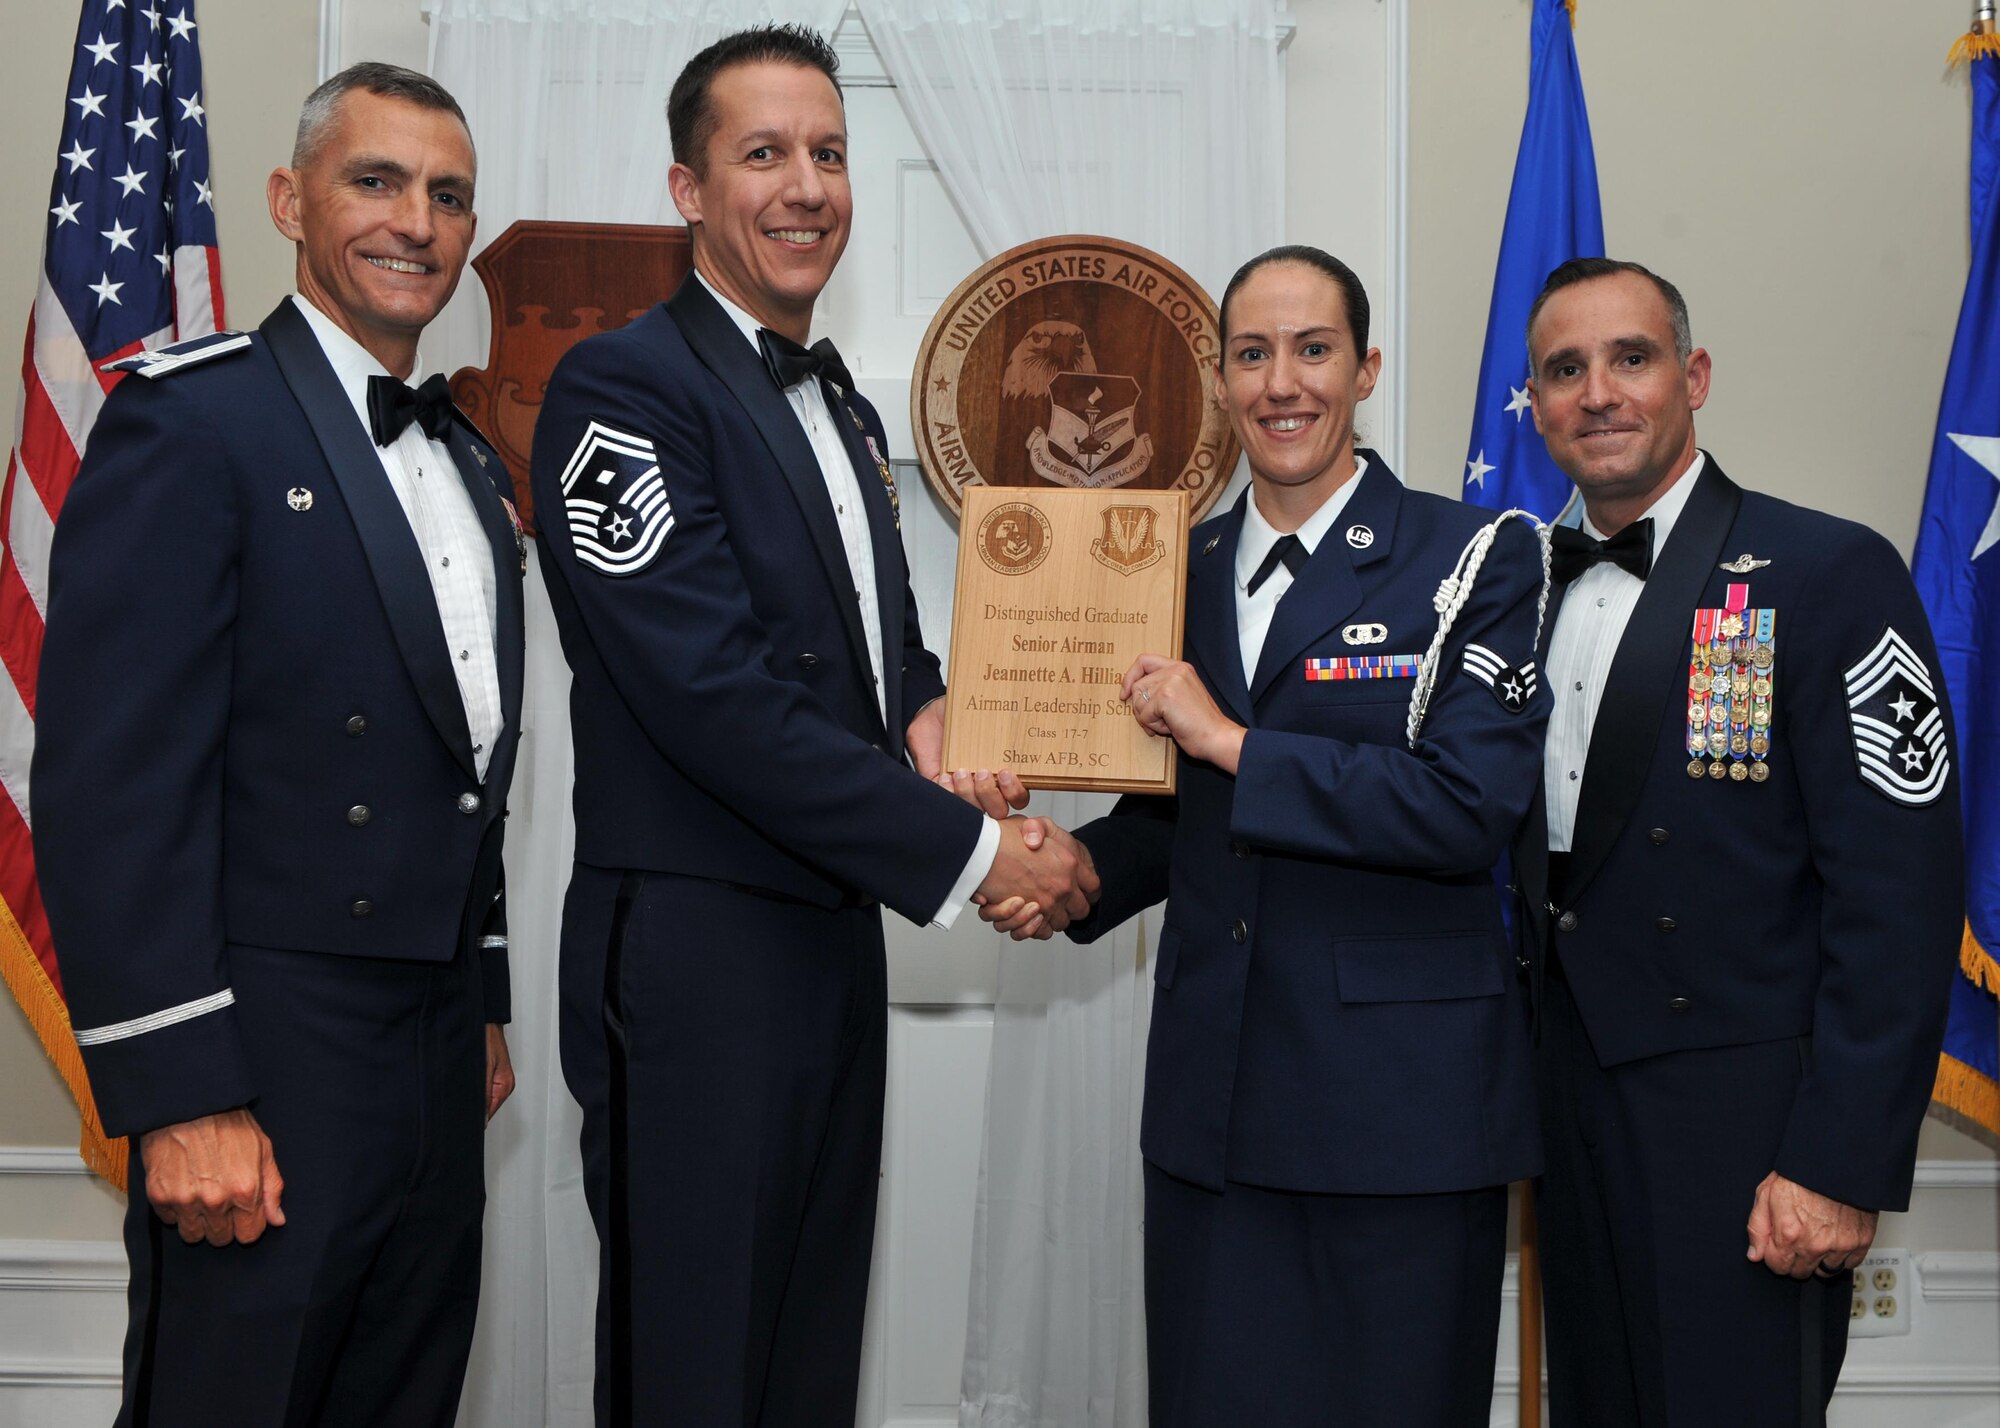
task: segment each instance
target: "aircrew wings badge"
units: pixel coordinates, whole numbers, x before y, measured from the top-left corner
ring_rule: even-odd
[[[560,478],[574,553],[580,563],[607,576],[630,576],[644,571],[655,559],[675,524],[652,441],[591,421]]]
[[[1928,805],[1939,797],[1950,771],[1943,716],[1931,676],[1923,660],[1893,628],[1887,626],[1875,646],[1844,674],[1858,771],[1862,780],[1895,802],[1910,806]]]
[[[1511,665],[1495,652],[1479,644],[1473,643],[1467,646],[1463,658],[1463,669],[1472,677],[1490,690],[1501,705],[1510,712],[1517,713],[1524,709],[1535,693],[1538,683],[1538,678],[1533,660],[1517,666]]]

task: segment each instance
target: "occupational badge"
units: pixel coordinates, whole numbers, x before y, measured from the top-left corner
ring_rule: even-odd
[[[581,563],[607,576],[629,576],[646,570],[661,549],[675,523],[652,441],[591,421],[560,479],[574,553]]]
[[[1724,607],[1695,610],[1689,659],[1689,702],[1686,741],[1689,777],[1762,784],[1771,776],[1767,760],[1773,745],[1772,713],[1776,679],[1775,609],[1750,607],[1748,583],[1729,583]],[[1754,569],[1765,563],[1746,555],[1723,567],[1737,573],[1738,564]]]
[[[1467,646],[1462,662],[1465,672],[1491,691],[1502,707],[1513,713],[1518,713],[1528,705],[1538,686],[1538,678],[1533,659],[1519,665],[1512,665],[1501,656],[1483,645],[1472,643]]]
[[[1387,626],[1377,622],[1365,622],[1346,625],[1342,631],[1343,642],[1349,645],[1363,646],[1384,643],[1387,638]]]
[[[1893,801],[1910,807],[1930,804],[1940,796],[1950,771],[1943,716],[1930,672],[1915,650],[1891,627],[1886,626],[1877,643],[1844,675],[1857,765],[1861,779]]]
[[[290,509],[296,512],[306,512],[312,508],[314,501],[313,493],[309,489],[301,487],[293,487],[287,493],[287,503]]]

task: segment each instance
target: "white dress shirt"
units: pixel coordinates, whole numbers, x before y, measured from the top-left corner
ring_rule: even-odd
[[[1246,682],[1253,682],[1263,644],[1278,602],[1295,579],[1282,560],[1253,595],[1247,586],[1281,535],[1262,515],[1253,490],[1239,535],[1235,565],[1236,605],[1239,638]],[[1367,469],[1367,459],[1356,455],[1356,472],[1325,500],[1295,532],[1309,557],[1341,514]]]
[[[1555,699],[1545,741],[1544,787],[1549,849],[1570,852],[1585,760],[1608,674],[1630,616],[1644,590],[1644,581],[1608,560],[1593,566],[1570,583],[1550,637],[1545,667]],[[1652,550],[1655,567],[1705,465],[1705,454],[1698,452],[1692,464],[1640,515],[1653,521]],[[1580,528],[1594,539],[1605,538],[1583,515]]]
[[[808,376],[784,390],[814,452],[835,516],[865,631],[871,632],[867,650],[878,709],[886,727],[888,717],[884,679],[884,633],[869,523],[860,474],[856,472],[820,382]],[[996,820],[986,820],[971,856],[954,887],[930,921],[948,929],[989,872],[1000,847],[1000,829]],[[762,358],[758,335],[764,325],[714,289],[697,271],[696,276]],[[873,470],[866,477],[879,479]]]
[[[497,590],[493,551],[472,498],[444,442],[431,440],[413,420],[390,446],[375,448],[387,477],[417,541],[438,607],[471,737],[477,775],[483,781],[503,722],[497,654]],[[389,375],[383,365],[305,298],[296,294],[291,298],[312,329],[365,432],[369,431],[367,392],[371,375]],[[413,386],[422,380],[421,360],[408,381]]]

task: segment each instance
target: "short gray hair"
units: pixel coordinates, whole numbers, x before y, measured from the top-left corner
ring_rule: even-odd
[[[456,99],[433,78],[413,70],[388,63],[368,61],[354,64],[322,83],[306,98],[301,112],[290,166],[301,169],[314,158],[346,95],[356,90],[407,102],[424,109],[452,113],[466,129],[470,142],[470,128]]]
[[[1668,309],[1677,360],[1684,368],[1693,351],[1690,317],[1684,297],[1674,284],[1639,263],[1602,257],[1581,257],[1568,260],[1551,271],[1531,306],[1526,325],[1532,362],[1532,328],[1543,307],[1556,292],[1583,282],[1620,274],[1632,274],[1648,280],[1660,294]]]

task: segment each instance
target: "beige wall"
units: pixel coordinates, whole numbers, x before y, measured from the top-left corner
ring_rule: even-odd
[[[204,0],[198,12],[204,71],[203,103],[208,116],[227,317],[236,326],[255,324],[291,287],[292,252],[270,225],[263,197],[265,175],[287,159],[299,102],[317,79],[318,4],[313,0]],[[9,354],[4,385],[11,433],[17,369],[12,365],[32,302],[61,118],[61,97],[71,61],[79,7],[71,0],[9,7],[6,40],[7,85],[0,85],[0,130],[10,141],[0,148],[0,193],[31,196],[0,205],[0,349]],[[63,1145],[75,1142],[75,1116],[64,1089],[11,998],[0,1000],[0,1145]],[[9,1204],[0,1201],[0,1236],[9,1233]]]
[[[1945,52],[1969,20],[1967,0],[1766,0],[1677,0],[1671,4],[1581,0],[1575,37],[1592,121],[1609,252],[1644,262],[1678,282],[1691,307],[1696,341],[1715,357],[1715,387],[1697,431],[1727,470],[1748,484],[1871,524],[1908,553],[1914,535],[1939,392],[1967,264],[1968,82],[1944,69]],[[1431,489],[1458,491],[1499,233],[1525,101],[1529,0],[1413,0],[1411,22],[1410,247],[1410,457],[1405,477]],[[1302,17],[1329,0],[1305,0]]]

